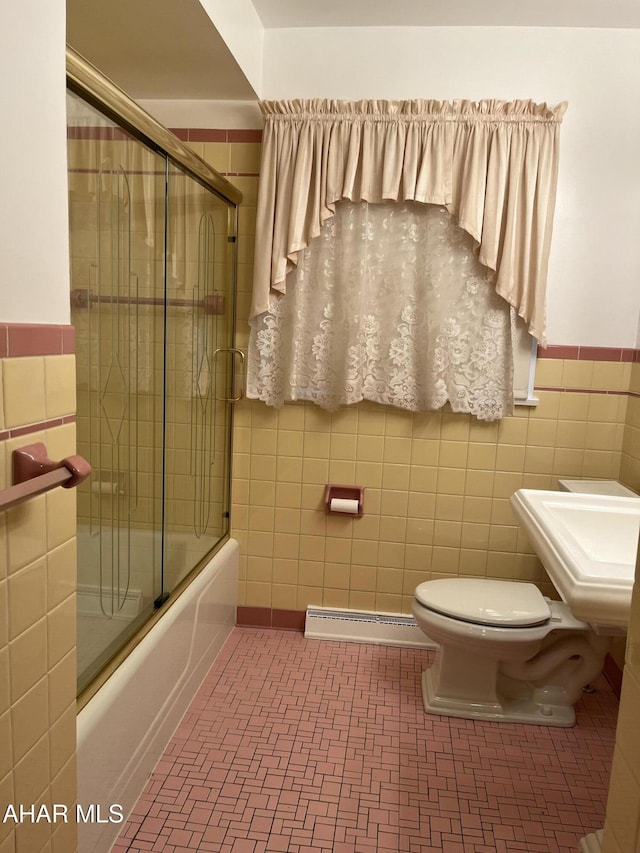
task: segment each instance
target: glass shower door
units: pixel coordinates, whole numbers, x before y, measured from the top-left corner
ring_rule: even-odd
[[[216,545],[228,534],[231,415],[235,353],[232,349],[234,315],[236,204],[218,194],[218,184],[227,184],[185,150],[177,150],[165,129],[151,128],[169,146],[164,149],[142,133],[139,138],[73,90],[68,90],[68,147],[72,320],[76,333],[78,451],[92,463],[92,475],[78,490],[78,685],[81,692],[195,570],[204,565]]]
[[[77,451],[91,461],[92,477],[78,488],[78,683],[81,690],[154,611],[154,601],[161,595],[162,441],[164,335],[163,306],[166,159],[142,143],[84,100],[68,92],[68,154],[72,320],[76,334],[77,407]]]
[[[233,292],[235,245],[235,208],[172,163],[168,175],[167,267],[165,452],[164,457],[164,540],[163,583],[165,596],[175,589],[191,570],[203,560],[229,529],[229,482],[231,407],[229,400],[233,369],[233,355],[230,350],[233,333]]]

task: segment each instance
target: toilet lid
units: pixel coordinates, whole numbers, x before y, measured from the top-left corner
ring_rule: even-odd
[[[429,609],[450,617],[465,621],[497,627],[524,627],[542,624],[550,618],[551,610],[549,605],[535,585],[528,583],[502,581],[483,578],[472,579],[458,578],[431,580],[416,587],[415,596],[418,602]]]

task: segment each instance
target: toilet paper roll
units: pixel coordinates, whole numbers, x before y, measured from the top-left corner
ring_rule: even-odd
[[[108,481],[99,481],[91,483],[91,490],[93,494],[102,494],[115,495],[119,494],[118,485],[116,482]]]
[[[358,514],[359,510],[359,501],[351,499],[332,498],[330,502],[330,510],[333,512],[338,512],[352,514]]]

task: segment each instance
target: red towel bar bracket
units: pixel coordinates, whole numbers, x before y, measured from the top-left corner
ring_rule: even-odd
[[[74,488],[91,474],[91,465],[80,455],[72,455],[57,463],[49,459],[45,445],[39,442],[18,449],[12,452],[13,485],[0,491],[0,510],[10,508],[30,498],[50,490],[60,485],[64,488]]]

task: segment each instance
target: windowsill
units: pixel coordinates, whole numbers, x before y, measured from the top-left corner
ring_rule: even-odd
[[[530,396],[526,398],[517,398],[513,401],[515,406],[531,407],[536,407],[540,402],[539,398],[534,396]]]

